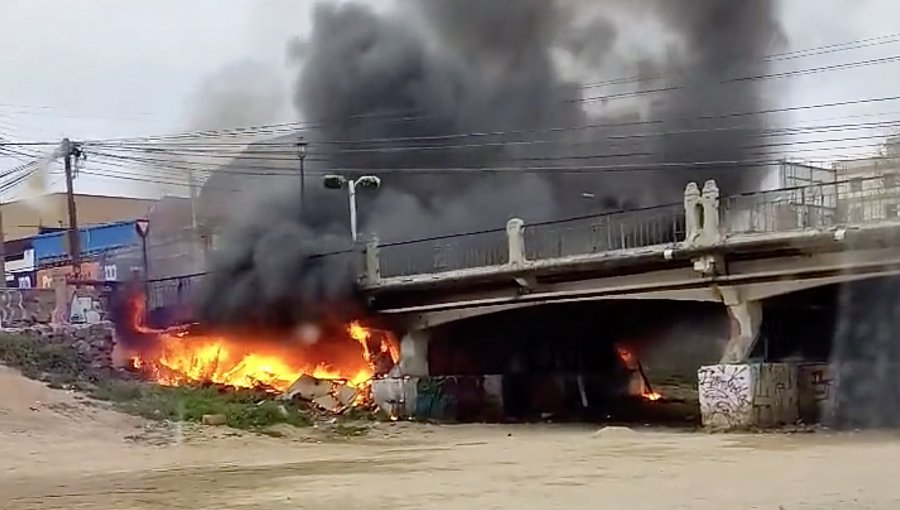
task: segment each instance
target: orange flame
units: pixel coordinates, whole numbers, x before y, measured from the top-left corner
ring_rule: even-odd
[[[159,384],[173,386],[199,382],[219,384],[243,388],[263,388],[273,391],[284,391],[303,374],[319,379],[338,381],[355,388],[366,388],[376,372],[374,352],[389,354],[391,363],[396,363],[399,357],[395,339],[387,332],[374,332],[355,322],[347,326],[347,335],[356,342],[345,339],[342,344],[336,340],[326,352],[335,358],[320,362],[321,354],[314,356],[308,345],[289,339],[248,338],[244,336],[211,336],[189,335],[185,331],[171,330],[155,330],[142,325],[143,303],[137,302],[134,307],[133,326],[137,332],[154,339],[151,346],[134,355],[131,359],[132,367]]]
[[[639,361],[635,354],[629,350],[621,346],[617,346],[616,348],[618,356],[629,370],[640,372],[642,378],[644,377],[643,370]],[[644,379],[645,384],[641,397],[649,401],[657,401],[661,399],[663,395],[649,389],[649,383]]]

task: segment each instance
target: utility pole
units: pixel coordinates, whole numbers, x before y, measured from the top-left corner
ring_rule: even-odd
[[[306,205],[305,178],[305,161],[307,146],[304,138],[300,137],[298,141],[297,146],[299,161],[300,185],[301,211],[306,212]]]
[[[194,170],[189,170],[188,173],[189,199],[189,204],[191,219],[191,227],[193,232],[196,233],[198,226],[196,207],[196,203],[198,196],[197,181]]]
[[[80,271],[80,258],[81,254],[80,237],[78,226],[76,204],[73,183],[74,179],[73,172],[73,156],[77,156],[79,149],[66,137],[62,142],[62,152],[64,160],[64,164],[67,192],[67,202],[69,229],[68,233],[69,237],[69,253],[73,270],[77,275]]]
[[[188,170],[189,200],[190,216],[191,226],[189,240],[190,245],[191,271],[195,272],[202,266],[205,259],[206,248],[203,235],[201,235],[198,223],[197,214],[198,183],[194,170]]]

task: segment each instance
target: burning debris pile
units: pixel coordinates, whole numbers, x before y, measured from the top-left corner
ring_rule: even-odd
[[[126,345],[129,367],[142,378],[166,386],[207,385],[256,390],[287,400],[303,403],[310,408],[331,413],[342,413],[351,407],[368,404],[371,379],[387,374],[399,359],[399,346],[393,335],[385,331],[370,329],[357,322],[338,328],[331,326],[304,326],[292,334],[211,332],[199,332],[194,328],[151,329],[143,325],[143,301],[132,298]]]

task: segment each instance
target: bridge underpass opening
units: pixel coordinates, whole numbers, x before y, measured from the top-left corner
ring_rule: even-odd
[[[451,418],[463,421],[494,419],[531,421],[544,419],[687,425],[699,421],[696,375],[700,365],[718,362],[729,333],[730,322],[724,306],[712,303],[634,300],[545,305],[502,312],[447,324],[430,330],[428,346],[428,374],[431,379],[453,378],[457,381],[473,380],[472,386],[493,385],[503,410],[494,409],[495,416],[486,416],[483,399],[467,399],[464,391],[456,391]],[[430,413],[435,418],[433,409],[416,409],[419,415]]]

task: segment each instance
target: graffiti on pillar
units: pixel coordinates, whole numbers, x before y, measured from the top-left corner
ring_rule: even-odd
[[[22,323],[28,315],[23,301],[23,293],[19,290],[13,290],[0,290],[0,327],[7,327],[16,324]]]
[[[701,367],[698,372],[699,402],[704,425],[716,428],[734,428],[744,426],[748,423],[752,415],[752,378],[749,365],[722,365]]]

